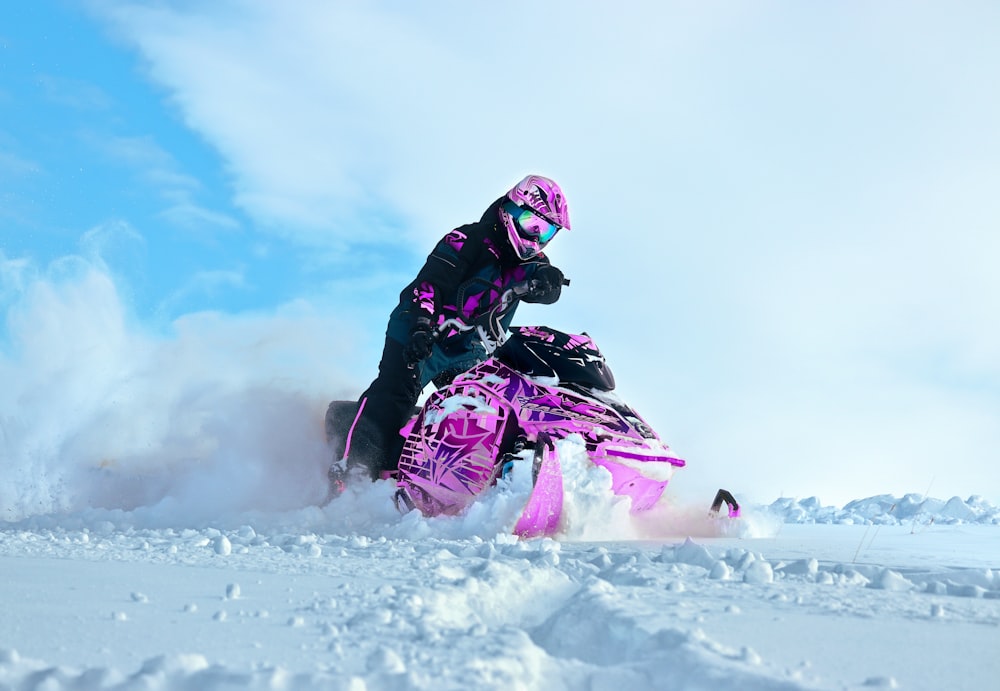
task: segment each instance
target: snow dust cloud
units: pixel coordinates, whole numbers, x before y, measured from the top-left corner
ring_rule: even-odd
[[[300,301],[268,314],[195,313],[176,319],[160,334],[134,324],[120,286],[102,264],[74,257],[58,261],[43,275],[22,271],[15,281],[8,261],[5,280],[6,341],[0,343],[0,517],[5,521],[39,524],[76,519],[154,528],[257,523],[331,526],[374,537],[448,536],[462,538],[510,534],[531,492],[530,462],[501,481],[459,517],[424,518],[415,512],[401,517],[392,504],[392,482],[354,488],[323,511],[317,508],[326,493],[326,470],[332,457],[324,432],[324,414],[330,399],[356,397],[369,373],[353,363],[359,357],[337,320]],[[561,535],[567,540],[657,539],[670,535],[719,535],[721,525],[708,514],[709,496],[686,499],[682,470],[661,506],[640,519],[630,513],[627,499],[612,497],[609,472],[588,462],[580,444],[568,438],[559,443],[567,492]],[[759,533],[760,527],[748,519],[743,529]]]
[[[164,336],[134,325],[119,287],[103,266],[73,256],[54,263],[47,272],[32,275],[22,264],[4,263],[3,301],[7,329],[0,348],[0,506],[7,522],[35,515],[97,508],[126,510],[149,506],[148,521],[165,523],[209,519],[235,510],[283,510],[319,501],[325,491],[325,470],[329,462],[322,419],[330,398],[357,394],[358,383],[346,373],[349,348],[336,321],[303,303],[292,303],[271,314],[232,315],[208,312],[188,315],[174,321]]]

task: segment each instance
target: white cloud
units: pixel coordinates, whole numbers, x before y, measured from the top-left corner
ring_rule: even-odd
[[[568,192],[575,228],[553,243],[552,255],[575,281],[557,308],[524,311],[523,316],[594,334],[612,357],[623,393],[656,423],[691,441],[692,467],[709,458],[750,485],[769,487],[813,459],[809,474],[783,488],[793,493],[829,491],[828,502],[867,491],[908,491],[924,481],[889,469],[939,464],[953,438],[948,487],[969,487],[993,464],[1000,433],[988,419],[999,408],[1000,274],[994,271],[1000,213],[1000,101],[993,68],[1000,60],[988,9],[879,4],[713,6],[654,3],[359,4],[261,1],[201,4],[106,2],[101,11],[142,54],[151,77],[166,88],[185,121],[222,153],[241,208],[278,236],[351,258],[361,239],[411,245],[419,257],[444,230],[472,219],[525,172],[542,172],[561,181]],[[952,432],[924,445],[913,440],[937,421]]]
[[[360,217],[381,210],[400,215],[428,237],[454,221],[437,218],[443,207],[460,219],[473,217],[527,171],[543,169],[554,176],[610,148],[642,156],[636,137],[658,132],[670,98],[658,93],[667,83],[658,75],[682,71],[655,48],[665,36],[663,27],[638,26],[642,35],[622,45],[638,16],[616,10],[589,10],[582,15],[531,5],[532,21],[516,21],[518,8],[446,4],[405,9],[309,2],[290,7],[261,2],[175,7],[114,3],[108,13],[143,53],[152,77],[168,87],[187,122],[207,137],[230,163],[240,204],[260,220],[285,228],[299,240],[320,243],[331,233],[352,235]],[[690,27],[691,21],[665,31],[669,38]],[[538,46],[538,60],[527,58],[532,46]],[[591,53],[587,40],[599,43]],[[598,141],[604,132],[612,141]]]

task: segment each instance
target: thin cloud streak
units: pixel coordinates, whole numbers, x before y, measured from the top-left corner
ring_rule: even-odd
[[[83,136],[90,146],[107,157],[122,164],[135,171],[142,180],[155,189],[168,205],[159,214],[176,226],[191,230],[237,230],[240,226],[239,222],[227,214],[204,207],[195,201],[197,196],[204,188],[203,184],[194,177],[182,171],[174,157],[149,136],[131,137],[100,135],[87,132]]]

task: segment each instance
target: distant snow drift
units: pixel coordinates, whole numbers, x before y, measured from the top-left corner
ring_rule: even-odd
[[[901,497],[885,495],[853,500],[840,509],[830,506],[824,506],[814,497],[802,500],[778,499],[768,507],[768,511],[784,523],[809,523],[879,525],[932,525],[971,524],[1000,525],[1000,508],[977,495],[973,495],[964,500],[956,496],[946,501],[914,494],[908,494]]]

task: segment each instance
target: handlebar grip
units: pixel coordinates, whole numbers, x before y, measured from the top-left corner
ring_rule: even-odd
[[[537,284],[537,279],[530,279],[514,285],[510,289],[516,296],[521,297],[529,293],[533,286]],[[561,282],[561,286],[570,286],[570,280],[564,276]]]

